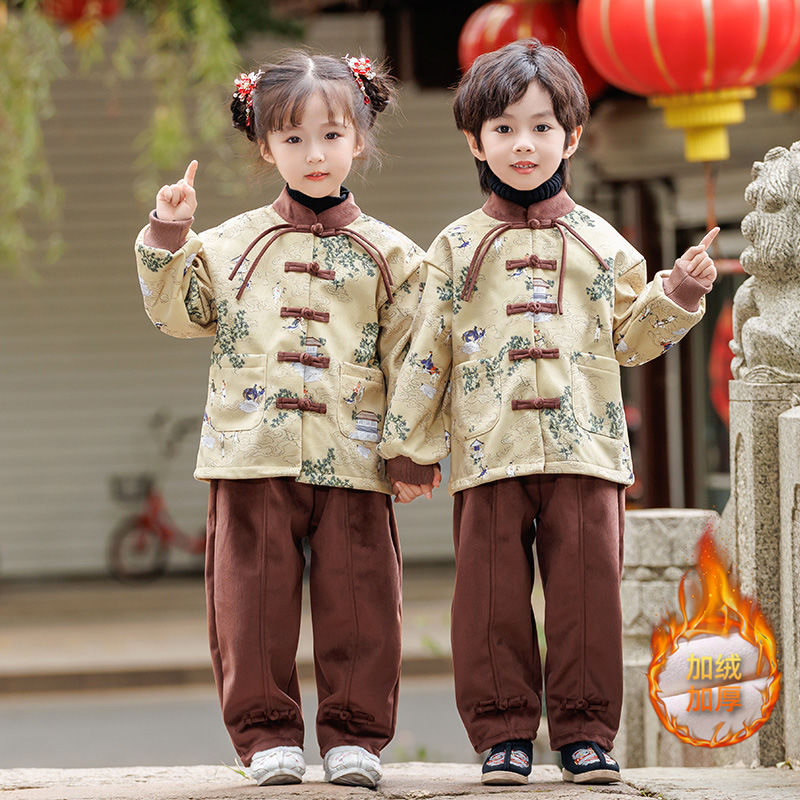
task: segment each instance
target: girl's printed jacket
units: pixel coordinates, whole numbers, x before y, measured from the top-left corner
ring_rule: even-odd
[[[386,420],[388,394],[394,388],[407,347],[413,315],[419,300],[422,252],[412,241],[387,225],[362,213],[350,195],[340,204],[317,215],[291,198],[285,190],[272,205],[246,212],[198,235],[188,229],[192,222],[161,222],[153,215],[134,245],[146,312],[159,330],[176,337],[214,337],[207,396],[195,477],[241,479],[294,475],[299,482],[391,493],[377,448]],[[235,266],[251,242],[268,230],[249,252],[231,279]]]
[[[438,236],[426,255],[427,278],[413,327],[410,349],[390,405],[380,451],[386,459],[404,456],[420,464],[435,463],[451,451],[450,493],[515,475],[573,473],[590,475],[628,485],[634,481],[620,386],[620,367],[646,363],[674,345],[703,317],[705,288],[681,268],[660,272],[648,284],[644,258],[601,217],[574,203],[564,191],[527,209],[492,194],[483,207],[455,221]],[[403,480],[404,474],[392,469],[393,478]]]

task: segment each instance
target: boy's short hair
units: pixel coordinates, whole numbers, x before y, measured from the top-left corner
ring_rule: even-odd
[[[453,106],[456,125],[459,130],[471,133],[481,147],[480,131],[484,121],[501,116],[507,106],[520,100],[533,80],[537,81],[551,97],[556,118],[568,135],[579,126],[585,125],[589,118],[589,102],[580,76],[564,54],[557,48],[541,44],[536,38],[518,40],[492,52],[479,56],[461,79],[457,87]],[[487,162],[475,158],[481,189],[487,194],[490,190],[489,180],[491,172]],[[567,186],[568,180],[568,164],[565,159],[559,168]]]

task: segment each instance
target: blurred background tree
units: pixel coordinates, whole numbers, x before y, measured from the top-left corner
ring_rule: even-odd
[[[60,199],[45,157],[41,123],[54,112],[50,95],[51,81],[64,72],[57,32],[51,22],[40,14],[35,2],[23,2],[9,10],[5,3],[0,3],[0,158],[3,177],[0,181],[0,268],[33,273],[30,262],[43,243],[40,233],[43,226],[57,217]],[[45,238],[45,257],[54,258],[59,250],[60,237],[52,233]]]
[[[224,134],[231,127],[226,101],[235,72],[242,67],[238,48],[251,34],[267,32],[290,37],[302,36],[302,23],[275,14],[270,0],[127,0],[0,0],[0,163],[4,175],[0,185],[0,270],[37,278],[35,263],[57,258],[62,240],[57,230],[62,198],[46,159],[42,125],[53,113],[51,85],[74,62],[87,73],[106,59],[111,66],[100,78],[111,87],[114,81],[141,75],[154,87],[153,111],[138,141],[136,193],[148,197],[167,174],[172,175],[200,147],[210,155],[211,169],[225,162],[230,146]],[[127,13],[111,48],[106,26],[125,9]]]

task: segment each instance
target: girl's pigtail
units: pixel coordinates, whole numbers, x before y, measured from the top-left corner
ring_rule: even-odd
[[[385,110],[394,98],[394,91],[392,81],[382,64],[374,66],[369,58],[362,56],[358,58],[348,55],[343,58],[350,69],[364,99],[364,103],[369,106],[373,118],[379,113]]]
[[[384,111],[393,100],[395,94],[391,79],[375,71],[375,77],[371,79],[363,79],[365,93],[369,97],[371,108],[376,114]]]
[[[249,118],[248,111],[244,102],[240,100],[235,95],[231,103],[232,121],[233,127],[244,132],[249,140],[254,141],[255,138]]]
[[[233,127],[244,132],[250,141],[256,141],[256,137],[253,106],[253,94],[259,79],[264,75],[262,69],[257,72],[243,73],[234,81],[235,88],[231,104],[232,120]]]

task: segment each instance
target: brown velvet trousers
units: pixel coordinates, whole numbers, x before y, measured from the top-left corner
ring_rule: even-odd
[[[206,588],[211,655],[224,721],[236,750],[246,766],[256,751],[280,745],[304,747],[304,728],[295,659],[299,635],[304,563],[302,540],[308,535],[311,549],[310,588],[318,704],[317,735],[322,755],[335,746],[353,743],[377,755],[394,735],[399,681],[401,636],[400,550],[390,496],[375,492],[301,484],[289,477],[246,480],[211,480],[207,533]]]
[[[581,740],[593,740],[610,751],[619,725],[622,698],[621,608],[619,590],[622,566],[624,511],[624,489],[618,484],[584,475],[532,475],[496,481],[464,490],[454,496],[454,533],[457,569],[451,628],[457,706],[473,747],[479,752],[507,739],[535,739],[542,711],[542,672],[531,600],[534,577],[532,547],[535,540],[546,606],[544,629],[547,645],[544,680],[551,749]]]

